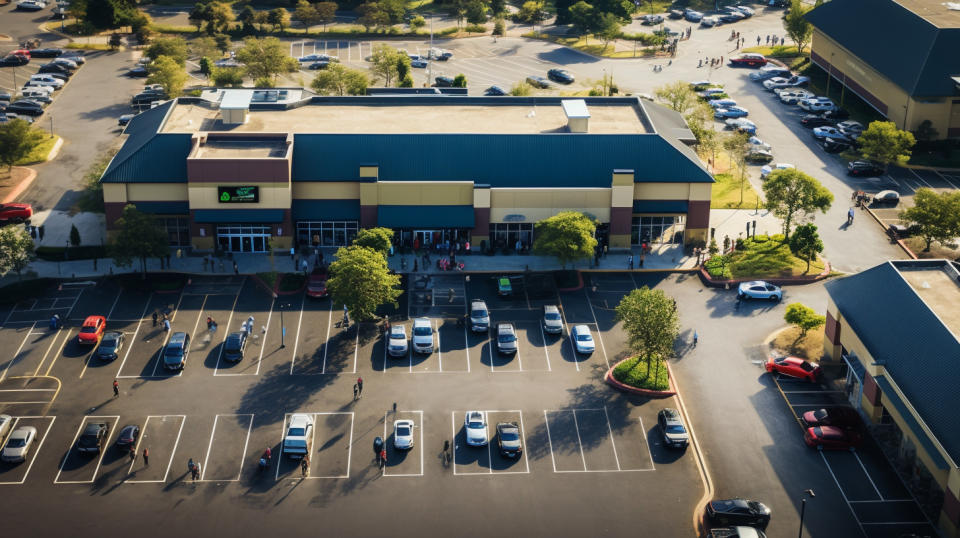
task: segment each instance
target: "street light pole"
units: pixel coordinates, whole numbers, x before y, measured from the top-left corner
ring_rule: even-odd
[[[811,498],[815,497],[815,493],[812,489],[808,489],[804,491],[804,495],[802,499],[801,509],[799,530],[798,534],[798,538],[802,538],[803,528],[803,522],[805,510],[805,506],[807,501],[807,494]]]

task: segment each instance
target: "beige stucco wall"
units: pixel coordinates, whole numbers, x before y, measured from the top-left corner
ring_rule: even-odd
[[[126,184],[108,183],[102,184],[103,190],[104,203],[122,203],[128,201]]]
[[[292,185],[292,197],[296,200],[304,199],[308,200],[325,199],[346,199],[355,200],[360,198],[360,187],[361,183],[355,182],[294,182]]]
[[[473,191],[473,204],[475,208],[489,208],[491,205],[491,189],[487,188],[475,188]]]
[[[701,201],[710,200],[712,184],[708,183],[636,183],[633,187],[633,197],[637,200],[686,200]]]
[[[536,189],[491,189],[491,208],[490,223],[504,222],[505,215],[521,214],[526,217],[525,222],[536,222],[567,210],[583,211],[593,215],[601,222],[610,222],[611,190],[606,188],[590,189]]]
[[[259,193],[260,202],[256,203],[244,203],[224,204],[219,202],[217,186],[232,186],[228,183],[219,183],[217,184],[192,184],[188,187],[190,207],[192,209],[289,209],[291,205],[291,190],[288,183],[247,183],[235,184],[239,186],[260,186]]]
[[[138,201],[184,201],[188,200],[188,185],[185,183],[129,183],[124,185],[126,186],[127,200]],[[110,201],[106,199],[106,188],[105,191],[105,201]]]
[[[359,170],[359,177],[368,178],[378,178],[378,166],[361,166]]]
[[[378,196],[381,205],[473,205],[473,182],[441,182],[378,182]]]

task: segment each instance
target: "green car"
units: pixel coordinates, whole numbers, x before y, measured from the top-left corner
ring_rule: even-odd
[[[508,296],[512,294],[512,285],[510,279],[506,277],[502,277],[497,280],[498,290],[498,295],[503,296]]]

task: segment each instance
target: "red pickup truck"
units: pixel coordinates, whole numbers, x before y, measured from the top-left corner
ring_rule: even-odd
[[[33,212],[31,205],[22,203],[9,203],[7,204],[0,204],[0,223],[4,224],[14,222],[22,222],[28,219],[32,216]]]

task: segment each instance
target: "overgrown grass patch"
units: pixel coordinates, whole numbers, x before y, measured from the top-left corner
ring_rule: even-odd
[[[787,243],[783,242],[783,234],[777,234],[771,236],[761,235],[741,240],[739,248],[724,256],[714,256],[705,263],[706,270],[713,278],[740,279],[748,279],[785,278],[820,274],[826,268],[821,258],[812,261],[808,272],[805,261],[793,255]]]
[[[664,360],[660,359],[649,361],[634,357],[617,364],[613,371],[613,377],[618,381],[632,387],[650,390],[669,390],[669,384],[668,371]]]
[[[759,201],[759,195],[753,188],[748,179],[744,179],[742,183],[743,194],[741,200],[741,182],[739,178],[727,173],[721,173],[714,176],[715,182],[712,188],[711,205],[711,209],[748,208],[753,208],[758,207]]]
[[[17,162],[16,165],[27,165],[45,162],[48,156],[56,143],[61,138],[55,135],[53,136],[45,136],[41,142],[24,158]]]
[[[801,56],[801,54],[796,45],[791,45],[787,46],[781,45],[776,46],[763,46],[749,47],[742,49],[742,53],[756,53],[761,54],[767,57],[782,59],[787,58],[793,58]]]

